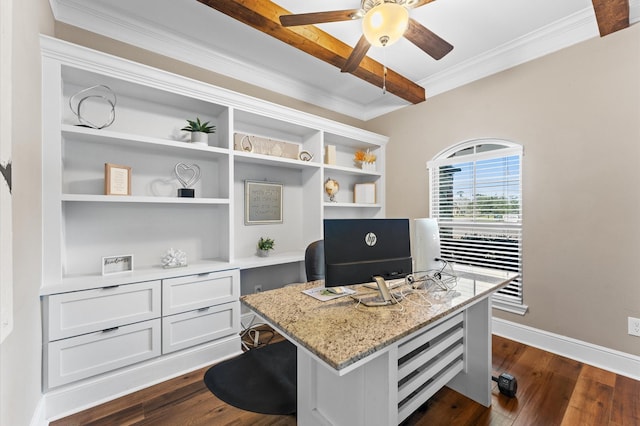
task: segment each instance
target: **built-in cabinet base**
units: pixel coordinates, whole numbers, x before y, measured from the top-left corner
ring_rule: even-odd
[[[241,353],[240,338],[238,334],[160,357],[114,371],[109,374],[100,375],[70,384],[50,391],[44,394],[46,418],[51,421],[126,395],[164,381],[235,356]]]

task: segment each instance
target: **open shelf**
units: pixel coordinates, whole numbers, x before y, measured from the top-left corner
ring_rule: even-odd
[[[292,252],[274,253],[266,257],[253,256],[236,259],[232,264],[242,270],[284,264],[304,261],[304,251],[300,252],[290,251]]]
[[[319,163],[287,158],[239,151],[234,151],[234,157],[236,161],[249,164],[255,164],[272,165],[284,168],[303,169],[313,168],[318,169],[321,167]]]
[[[357,176],[369,176],[377,178],[382,176],[382,173],[378,171],[368,171],[360,169],[353,167],[349,167],[334,165],[325,165],[324,168],[326,173],[336,172],[340,174],[345,174]]]
[[[110,203],[135,203],[168,204],[192,204],[215,205],[229,205],[230,199],[208,198],[167,197],[137,196],[96,195],[84,194],[63,194],[60,200],[70,202],[87,202]]]
[[[174,140],[164,139],[112,131],[103,129],[96,129],[66,124],[61,125],[61,132],[63,137],[71,137],[82,138],[82,141],[87,143],[108,144],[119,146],[126,149],[134,146],[138,146],[143,149],[152,149],[156,147],[161,149],[172,150],[177,153],[183,154],[190,151],[196,152],[200,155],[212,154],[221,155],[229,155],[229,150],[225,148],[221,148],[192,143],[188,141]]]
[[[334,208],[367,208],[380,209],[383,205],[376,203],[377,204],[363,203],[357,203],[337,202],[325,202],[323,207]]]

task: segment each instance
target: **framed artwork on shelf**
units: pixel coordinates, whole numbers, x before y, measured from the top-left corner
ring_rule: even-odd
[[[361,183],[354,185],[354,203],[367,204],[376,204],[376,183]]]
[[[102,275],[108,275],[133,271],[133,255],[120,255],[118,256],[108,256],[102,258]]]
[[[283,222],[283,214],[282,210],[283,204],[283,185],[279,183],[255,181],[245,180],[245,210],[244,221],[245,225],[268,224],[275,224]]]
[[[294,159],[298,159],[299,157],[300,145],[292,142],[287,142],[259,136],[240,133],[234,133],[234,149],[236,150],[258,154]]]
[[[109,163],[105,163],[105,195],[131,195],[131,167],[127,166],[117,165]]]

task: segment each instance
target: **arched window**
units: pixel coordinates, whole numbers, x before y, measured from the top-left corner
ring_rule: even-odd
[[[438,154],[428,165],[430,172],[430,216],[437,219],[440,231],[442,258],[457,263],[489,267],[522,273],[522,182],[521,178],[523,150],[521,146],[508,141],[493,139],[476,139],[458,144]],[[523,303],[523,283],[522,276],[494,295],[494,307],[524,314],[527,308]]]

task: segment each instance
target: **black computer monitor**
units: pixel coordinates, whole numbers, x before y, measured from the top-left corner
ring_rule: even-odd
[[[410,247],[409,219],[324,219],[324,228],[325,287],[333,287],[365,283],[374,281],[374,276],[380,276],[386,280],[399,278],[403,278],[412,272],[412,261]]]

